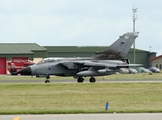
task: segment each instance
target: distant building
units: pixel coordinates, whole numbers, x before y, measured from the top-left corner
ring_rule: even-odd
[[[5,74],[10,73],[6,70],[11,66],[8,66],[7,62],[9,62],[15,60],[18,62],[29,60],[30,60],[36,63],[36,62],[41,61],[39,60],[45,57],[47,57],[47,49],[35,43],[1,43],[0,46],[0,74]]]
[[[152,63],[152,67],[156,67],[160,69],[161,71],[162,69],[162,55],[155,57],[150,59],[151,63]]]

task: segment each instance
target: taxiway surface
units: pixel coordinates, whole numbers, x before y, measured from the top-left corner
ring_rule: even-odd
[[[100,80],[96,80],[96,83],[111,82],[133,82],[131,83],[136,82],[162,82],[162,80],[138,80],[140,79],[132,80],[116,80],[112,79],[114,80],[107,79],[104,79]],[[0,80],[0,83],[44,83],[45,80],[41,80],[37,79],[39,80]],[[74,80],[50,80],[51,83],[77,83],[77,80],[73,79]],[[89,81],[87,80],[83,81],[86,83],[89,83]]]
[[[52,114],[48,115],[2,115],[0,116],[0,120],[161,120],[162,118],[162,113],[137,113],[133,114],[135,113],[123,114],[114,113],[112,114],[62,114],[50,115]]]

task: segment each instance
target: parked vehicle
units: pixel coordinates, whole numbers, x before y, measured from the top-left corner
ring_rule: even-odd
[[[138,72],[136,69],[132,68],[127,68],[129,69],[129,73],[133,74],[137,74]]]
[[[151,73],[153,72],[148,69],[143,67],[140,67],[137,69],[139,73]]]
[[[29,60],[25,61],[21,61],[20,59],[19,64],[16,64],[18,63],[13,61],[9,62],[8,63],[8,70],[11,74],[12,75],[17,75],[15,73],[20,70],[31,65],[36,64],[34,63],[33,62]]]
[[[120,73],[127,74],[129,74],[129,72],[128,68],[120,68]]]
[[[155,73],[160,73],[160,69],[155,67],[150,67],[149,70]]]

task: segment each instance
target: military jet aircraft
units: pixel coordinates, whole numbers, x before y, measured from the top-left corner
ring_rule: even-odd
[[[95,82],[97,80],[93,77],[96,76],[101,76],[114,74],[117,72],[119,72],[120,68],[124,67],[135,66],[140,66],[137,64],[129,64],[129,60],[123,58],[126,56],[135,40],[138,36],[139,32],[128,32],[121,36],[120,36],[118,40],[116,41],[110,46],[105,50],[101,52],[94,52],[96,53],[95,55],[91,57],[79,58],[45,58],[43,59],[39,62],[34,65],[25,68],[17,72],[16,74],[27,75],[42,75],[46,76],[46,78],[45,83],[49,83],[50,75],[63,76],[72,76],[75,78],[77,78],[77,82],[82,82],[84,81],[83,77],[90,77],[89,81],[91,82]]]

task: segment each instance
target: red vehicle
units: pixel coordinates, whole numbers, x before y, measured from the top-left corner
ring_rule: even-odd
[[[27,59],[23,60],[25,59],[12,59],[12,61],[10,62],[8,62],[8,70],[11,74],[12,75],[17,75],[15,73],[20,70],[24,68],[25,67],[27,67],[31,65],[36,64],[31,61]]]

